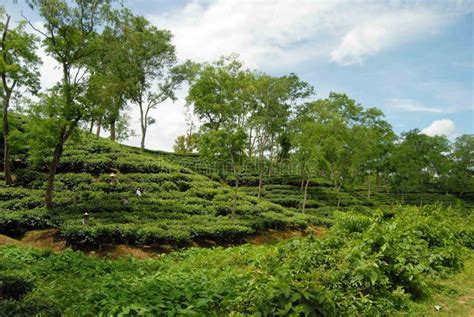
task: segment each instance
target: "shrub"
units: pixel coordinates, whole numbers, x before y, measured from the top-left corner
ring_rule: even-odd
[[[39,316],[56,317],[60,317],[61,313],[57,307],[51,303],[41,298],[33,297],[29,297],[21,301],[11,300],[0,300],[0,317],[24,317]]]
[[[26,278],[23,276],[15,275],[4,273],[0,273],[0,299],[11,299],[18,300],[24,297],[28,293],[33,290],[34,286],[31,280]]]

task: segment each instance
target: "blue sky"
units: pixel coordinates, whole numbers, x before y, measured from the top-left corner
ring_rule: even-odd
[[[170,29],[173,34],[178,56],[181,60],[190,59],[200,62],[213,60],[237,51],[246,65],[274,75],[281,75],[294,72],[314,86],[318,97],[326,97],[330,91],[344,92],[364,106],[381,108],[397,133],[418,127],[428,134],[445,134],[451,139],[461,134],[474,132],[474,1],[315,1],[263,0],[231,1],[204,1],[124,0],[124,4],[138,14],[144,15],[158,27]],[[177,102],[164,104],[154,114],[158,123],[150,127],[147,144],[150,148],[170,150],[176,136],[185,132],[184,97],[187,92],[183,89]],[[44,53],[43,83],[46,87],[59,78],[53,62]],[[136,109],[132,109],[132,126],[138,128]],[[18,8],[9,3],[7,7],[18,17]],[[133,138],[127,143],[138,145],[138,138]]]

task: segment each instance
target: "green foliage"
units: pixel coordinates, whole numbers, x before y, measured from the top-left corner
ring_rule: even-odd
[[[31,280],[25,278],[25,277],[17,275],[13,275],[4,273],[0,273],[0,300],[11,299],[18,300],[24,297],[28,293],[33,290],[34,286]]]
[[[0,301],[0,317],[22,317],[39,316],[43,316],[60,317],[61,314],[57,307],[49,302],[41,298],[29,297],[21,301],[9,300],[4,300]]]
[[[64,316],[79,311],[85,315],[145,314],[160,315],[186,314],[207,315],[261,315],[282,316],[295,315],[318,316],[345,316],[349,315],[386,316],[399,312],[410,314],[411,303],[428,298],[433,290],[432,281],[462,270],[465,255],[473,253],[464,247],[471,238],[464,233],[473,226],[472,216],[467,217],[463,211],[437,206],[420,207],[396,207],[392,209],[355,211],[336,214],[335,224],[323,238],[310,237],[282,242],[276,245],[207,249],[191,249],[145,260],[129,258],[113,259],[91,257],[79,252],[67,251],[58,254],[21,247],[0,247],[0,269],[12,272],[24,272],[34,277],[37,286],[32,295],[47,299],[56,304]],[[202,229],[209,228],[207,223]]]

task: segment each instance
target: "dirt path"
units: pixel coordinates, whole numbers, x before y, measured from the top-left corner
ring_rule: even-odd
[[[50,249],[56,252],[62,251],[66,249],[66,242],[60,238],[58,234],[58,229],[48,229],[44,230],[33,230],[26,233],[24,237],[18,240],[0,234],[0,246],[9,245],[24,245],[42,249]],[[164,253],[169,253],[175,251],[172,247],[162,246],[158,248],[145,247],[136,247],[124,245],[107,245],[98,250],[84,251],[88,254],[94,256],[106,256],[114,258],[126,256],[132,256],[138,258],[144,258],[157,257]],[[311,226],[305,231],[295,229],[281,230],[270,230],[248,238],[243,240],[243,243],[248,243],[254,245],[259,245],[268,244],[284,240],[288,240],[294,238],[300,238],[309,234],[313,234],[317,236],[323,236],[327,228],[315,226]],[[209,241],[197,241],[192,243],[192,247],[208,247],[221,246],[228,247],[237,245],[235,244],[224,244],[214,241]]]

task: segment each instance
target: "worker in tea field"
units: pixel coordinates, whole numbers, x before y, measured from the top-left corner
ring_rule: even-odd
[[[110,184],[113,185],[117,185],[119,182],[117,178],[115,173],[112,173],[108,176],[110,176]]]
[[[109,176],[110,176],[110,184],[114,186],[118,184],[119,184],[119,182],[117,176],[119,174],[119,170],[115,169],[112,169],[112,171]]]
[[[142,195],[141,189],[139,188],[137,188],[136,192],[136,196],[141,197]]]
[[[89,223],[89,217],[88,219],[89,214],[86,212],[88,211],[86,211],[83,216],[82,224],[84,225],[88,225]]]

